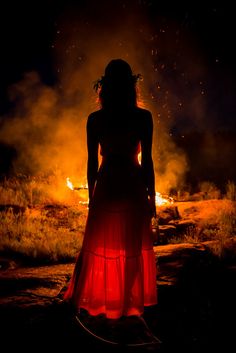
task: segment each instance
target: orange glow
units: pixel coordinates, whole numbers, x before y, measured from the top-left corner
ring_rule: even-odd
[[[160,206],[169,205],[174,203],[174,201],[172,197],[168,196],[163,197],[160,192],[156,192],[155,197],[155,202],[156,206]],[[88,189],[88,185],[87,183],[78,187],[74,187],[74,186],[69,177],[67,177],[66,180],[66,185],[69,189],[73,191],[80,190]],[[141,151],[138,155],[138,161],[140,165],[141,163]],[[88,200],[84,201],[81,201],[78,203],[83,204],[88,204]]]
[[[168,196],[163,197],[159,192],[156,192],[155,197],[155,202],[156,206],[160,206],[173,204],[174,202],[173,198]]]
[[[74,190],[74,186],[73,186],[72,182],[71,182],[69,177],[67,177],[66,180],[66,184],[69,189]]]
[[[141,161],[142,155],[141,150],[138,155],[138,162],[141,166]]]

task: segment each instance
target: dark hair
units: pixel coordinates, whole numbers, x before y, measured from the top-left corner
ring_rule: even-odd
[[[116,109],[120,107],[130,108],[137,106],[137,98],[136,85],[137,81],[141,78],[141,74],[135,75],[133,74],[130,65],[125,61],[121,59],[115,59],[111,60],[105,69],[105,75],[100,78],[94,85],[95,90],[99,92],[99,100],[102,108],[109,109]]]

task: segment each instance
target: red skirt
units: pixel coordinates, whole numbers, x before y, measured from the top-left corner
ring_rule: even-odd
[[[124,172],[124,168],[120,169],[109,168],[101,169],[93,198],[93,203],[89,211],[82,248],[77,260],[73,275],[63,299],[71,301],[77,309],[84,308],[92,315],[104,314],[109,318],[118,318],[122,316],[141,315],[145,306],[155,305],[157,301],[156,274],[156,266],[151,233],[151,221],[145,189],[143,185],[139,166],[133,166]],[[111,170],[113,176],[111,180]]]

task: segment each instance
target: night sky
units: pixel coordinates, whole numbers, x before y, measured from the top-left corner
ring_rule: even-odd
[[[203,58],[206,69],[205,76],[202,80],[207,96],[208,104],[217,106],[218,114],[217,119],[222,125],[235,127],[235,117],[236,107],[234,91],[236,86],[235,77],[235,64],[236,58],[234,45],[235,39],[235,14],[232,3],[226,1],[209,5],[198,2],[188,2],[188,6],[180,3],[174,5],[169,1],[133,1],[74,1],[70,0],[64,1],[47,0],[33,1],[1,1],[0,18],[1,53],[0,80],[1,113],[7,109],[7,89],[10,84],[20,80],[24,72],[35,70],[39,73],[43,81],[49,85],[57,85],[57,69],[54,59],[53,45],[57,36],[64,30],[59,24],[63,16],[78,16],[78,21],[89,21],[94,23],[99,27],[106,27],[109,31],[109,23],[115,21],[122,21],[122,15],[137,11],[144,12],[152,32],[168,31],[171,23],[175,23],[176,28],[180,33],[184,32],[195,45],[198,55]],[[173,56],[184,55],[181,51],[181,41],[179,41],[179,47],[174,44]],[[161,57],[161,52],[159,57],[155,58],[156,62],[163,60],[170,61],[174,58]],[[165,75],[168,79],[171,75],[167,68]],[[167,67],[168,62],[164,63]]]
[[[235,13],[233,9],[233,2],[224,2],[208,4],[207,2],[188,2],[186,6],[178,2],[148,0],[114,1],[71,1],[39,0],[31,1],[13,1],[9,0],[0,4],[0,41],[1,45],[0,66],[0,115],[6,118],[15,105],[9,97],[9,88],[14,84],[21,81],[26,72],[37,72],[43,84],[50,87],[58,87],[64,83],[61,78],[65,57],[75,65],[75,56],[70,52],[77,47],[76,60],[86,64],[86,46],[79,52],[79,41],[94,43],[109,32],[111,37],[116,27],[121,28],[123,19],[128,33],[129,15],[132,20],[132,34],[142,35],[140,46],[145,45],[147,61],[146,66],[151,65],[150,72],[151,79],[148,88],[149,99],[159,103],[161,112],[167,120],[172,115],[168,130],[172,136],[176,136],[176,141],[185,134],[208,132],[225,134],[221,140],[229,133],[232,141],[232,133],[236,131],[236,101],[235,97],[236,81],[235,69],[236,57],[234,45],[235,41]],[[202,112],[194,113],[198,118],[190,118],[192,106],[197,111],[196,107],[203,106]],[[74,32],[74,41],[67,39],[68,33]],[[231,143],[229,159],[234,155]],[[171,98],[165,108],[165,103],[168,99],[167,94],[171,94]],[[125,45],[123,37],[118,45]],[[83,26],[91,29],[82,31]],[[190,101],[197,101],[189,105]],[[127,41],[131,40],[129,35]],[[223,159],[228,158],[226,154]],[[199,119],[200,114],[203,118]]]
[[[109,30],[109,23],[118,18],[123,13],[128,14],[139,10],[144,13],[152,34],[171,31],[170,27],[174,23],[176,31],[179,36],[183,33],[188,36],[190,42],[202,56],[207,71],[202,78],[203,87],[200,93],[207,94],[207,103],[209,107],[215,105],[217,110],[216,125],[235,127],[235,114],[236,110],[235,95],[235,55],[234,51],[235,31],[235,14],[231,3],[223,2],[219,5],[215,4],[209,5],[198,2],[184,6],[179,3],[174,5],[167,1],[96,1],[36,1],[32,2],[26,1],[13,1],[1,2],[0,22],[1,50],[0,80],[1,84],[1,113],[7,109],[7,89],[10,84],[20,80],[24,72],[35,70],[39,73],[43,81],[49,85],[57,85],[57,68],[54,55],[54,44],[61,31],[63,32],[63,26],[60,27],[60,22],[63,17],[74,17],[77,13],[79,21],[92,22],[99,27],[104,26]],[[172,75],[183,75],[184,68],[174,73],[169,68],[179,55],[186,55],[181,47],[181,39],[177,45],[173,37],[173,52],[169,51],[172,57],[165,57],[156,43],[151,50],[157,50],[157,54],[153,61],[157,66],[159,60],[166,68],[164,74],[169,81]],[[90,35],[96,36],[96,32]]]

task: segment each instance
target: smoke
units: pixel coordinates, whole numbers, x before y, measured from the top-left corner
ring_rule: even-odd
[[[179,187],[184,181],[184,177],[188,167],[186,154],[175,143],[169,131],[178,124],[178,120],[190,118],[198,123],[204,115],[204,105],[200,98],[196,98],[196,90],[203,90],[199,78],[202,74],[200,59],[193,64],[192,60],[196,53],[189,47],[190,39],[180,33],[178,24],[170,22],[163,25],[163,19],[157,16],[150,22],[147,14],[138,2],[131,1],[129,4],[100,2],[91,1],[89,5],[81,7],[79,12],[70,7],[57,19],[55,27],[55,37],[51,47],[57,81],[55,85],[50,87],[42,83],[39,74],[35,72],[27,72],[21,81],[14,84],[9,90],[9,97],[16,107],[13,113],[2,121],[0,140],[15,147],[18,155],[14,165],[15,172],[35,174],[46,174],[60,171],[61,175],[71,177],[82,183],[86,180],[86,162],[87,158],[86,141],[86,122],[88,114],[99,107],[92,87],[95,80],[101,77],[108,62],[114,58],[123,58],[129,62],[135,73],[141,73],[144,81],[140,83],[141,98],[145,107],[152,112],[154,123],[153,153],[157,186],[157,190],[166,193],[171,189]]]
[[[3,125],[0,135],[1,141],[12,145],[16,148],[18,155],[14,167],[15,171],[19,173],[40,174],[56,173],[59,169],[63,173],[68,173],[74,175],[84,168],[86,151],[84,147],[85,139],[84,132],[85,118],[77,105],[67,106],[63,104],[63,100],[60,93],[57,89],[48,87],[42,84],[41,80],[36,72],[30,72],[25,74],[24,79],[10,88],[10,98],[17,102],[16,109],[13,117],[8,118]]]

